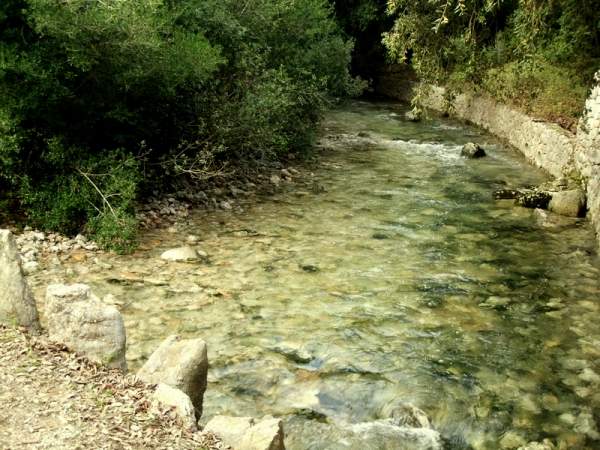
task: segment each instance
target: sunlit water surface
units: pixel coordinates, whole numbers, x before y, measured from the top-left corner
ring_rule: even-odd
[[[166,336],[174,333],[204,338],[209,346],[210,369],[203,421],[216,414],[261,416],[267,414],[285,417],[286,443],[289,449],[376,449],[346,437],[342,425],[377,420],[394,402],[410,402],[426,411],[451,448],[497,449],[517,438],[527,442],[548,437],[568,449],[599,448],[600,364],[599,269],[591,227],[582,219],[543,223],[535,212],[491,199],[494,188],[531,185],[545,181],[546,176],[526,163],[519,155],[479,129],[437,118],[418,124],[403,121],[403,106],[357,102],[330,113],[322,131],[326,141],[319,168],[314,169],[315,189],[286,188],[273,197],[249,200],[244,212],[198,212],[174,234],[162,229],[145,235],[142,250],[131,256],[100,256],[101,265],[92,262],[68,263],[37,275],[39,293],[48,280],[90,283],[98,295],[114,294],[120,301],[127,327],[129,366],[137,368]],[[210,255],[210,264],[165,263],[158,258],[163,250],[184,244],[188,233],[201,237],[200,247]],[[462,143],[476,141],[488,149],[488,158],[467,161],[459,156]],[[354,135],[367,132],[374,145],[344,145],[343,133]]]

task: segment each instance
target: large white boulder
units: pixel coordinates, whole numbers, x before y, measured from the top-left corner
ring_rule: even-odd
[[[113,306],[105,304],[92,294],[89,286],[82,284],[66,285],[56,284],[48,286],[46,294],[46,312],[49,336],[51,340],[62,343],[73,350],[100,364],[126,371],[127,367],[125,358],[126,344],[126,334],[122,317],[118,310]]]
[[[206,343],[201,339],[183,339],[179,336],[173,335],[166,339],[152,355],[136,375],[143,381],[150,384],[163,383],[180,390],[189,396],[196,410],[197,418],[201,418],[203,398],[207,383],[208,361]]]
[[[549,210],[561,215],[573,217],[579,217],[585,214],[586,199],[583,191],[576,189],[552,192],[552,197],[549,203],[548,208]]]
[[[21,264],[21,260],[16,242],[12,233],[8,230],[0,230],[0,322],[9,325],[15,325],[29,328],[32,332],[37,333],[40,331],[40,327],[37,308],[35,300],[25,278]]]
[[[267,416],[259,420],[247,417],[214,416],[203,429],[218,436],[227,445],[236,450],[285,450],[282,420]]]
[[[163,383],[159,383],[153,395],[155,400],[165,406],[174,408],[177,414],[181,419],[185,427],[193,431],[197,431],[197,423],[195,419],[195,412],[194,407],[189,396],[180,390],[167,385]]]
[[[171,249],[166,251],[161,254],[161,259],[169,261],[178,262],[192,262],[200,260],[200,254],[193,248],[189,246],[182,247]]]

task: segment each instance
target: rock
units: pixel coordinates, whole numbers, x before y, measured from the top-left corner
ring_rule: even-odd
[[[222,439],[223,443],[237,450],[285,450],[284,439],[284,432],[281,420],[268,416],[258,421],[249,417],[240,417],[216,416],[209,421],[204,430],[213,433]]]
[[[551,194],[545,191],[531,190],[522,190],[519,194],[516,199],[516,204],[523,207],[530,208],[536,208],[547,209],[552,196]]]
[[[552,193],[552,197],[547,208],[551,211],[563,215],[573,217],[582,217],[585,213],[586,202],[585,195],[581,190],[577,189],[561,191]]]
[[[8,230],[0,230],[0,322],[9,325],[16,325],[26,327],[33,333],[39,333],[41,329],[39,322],[37,307],[35,300],[25,278],[16,242],[12,233]]]
[[[197,261],[199,258],[198,252],[194,248],[187,246],[171,249],[166,251],[161,254],[161,259],[169,261],[178,262],[184,262]]]
[[[315,273],[320,271],[318,270],[320,270],[318,266],[311,264],[299,264],[300,268],[305,272],[310,273]]]
[[[525,438],[519,434],[510,430],[509,432],[505,433],[501,439],[499,443],[501,449],[517,449],[522,446],[526,444]]]
[[[78,352],[97,363],[127,371],[127,366],[125,358],[126,342],[126,334],[122,317],[118,310],[113,306],[105,304],[92,294],[89,286],[83,284],[65,285],[56,284],[48,286],[46,293],[46,314],[50,339],[64,344],[72,350]]]
[[[185,427],[193,431],[197,431],[197,423],[195,417],[194,407],[189,396],[180,390],[167,385],[163,383],[159,383],[153,395],[155,400],[168,407],[173,407],[178,415],[181,419]]]
[[[284,342],[272,347],[271,346],[271,350],[284,356],[294,363],[301,364],[306,364],[314,359],[313,355],[305,350],[303,350],[300,344],[290,343]]]
[[[557,214],[553,214],[539,208],[534,209],[534,217],[538,225],[545,228],[554,229],[559,229],[565,227],[573,226],[575,224],[576,218],[571,218],[563,216]]]
[[[461,155],[470,158],[478,158],[485,157],[486,153],[484,149],[477,144],[473,143],[468,143],[463,146],[461,151]]]
[[[259,422],[255,424],[246,432],[237,448],[240,450],[285,450],[284,439],[284,432],[281,420],[267,416]]]
[[[253,425],[253,419],[249,417],[241,417],[221,416],[219,415],[212,418],[203,429],[202,431],[214,433],[227,445],[237,449],[239,444],[245,434]]]
[[[35,272],[39,269],[39,263],[35,261],[27,261],[22,264],[22,268],[23,272],[25,275],[29,275]]]
[[[518,448],[518,450],[555,450],[555,446],[547,439],[543,439],[545,440],[541,443],[537,442],[531,442],[525,445]]]
[[[521,191],[514,189],[499,189],[493,192],[493,198],[497,200],[506,199],[515,199],[519,196]]]
[[[172,335],[166,339],[152,355],[136,375],[143,381],[152,384],[163,383],[180,390],[189,396],[196,410],[198,419],[202,413],[203,396],[206,389],[208,365],[207,350],[206,343],[201,339],[189,339],[185,340],[176,335]]]
[[[600,436],[593,413],[591,409],[585,408],[577,417],[573,428],[576,433],[584,434],[592,440],[599,440]]]
[[[483,308],[502,309],[506,309],[511,303],[511,299],[506,297],[490,296],[484,301],[478,304]]]
[[[373,233],[371,237],[374,239],[378,240],[382,240],[389,239],[390,237],[390,236],[384,233],[378,232],[374,233]]]
[[[195,244],[199,242],[200,240],[200,238],[198,236],[194,235],[188,235],[186,239],[187,242],[191,244]]]
[[[273,185],[278,186],[279,186],[281,182],[281,178],[280,177],[276,175],[272,175],[270,178],[270,181]]]
[[[380,415],[384,417],[389,418],[394,425],[402,427],[421,428],[431,428],[430,420],[425,412],[411,404],[401,403],[392,403],[383,408]]]
[[[441,436],[438,432],[430,428],[419,428],[403,426],[398,426],[390,419],[356,424],[349,427],[349,431],[356,435],[364,442],[369,442],[369,448],[387,448],[419,450],[441,450],[444,448]]]

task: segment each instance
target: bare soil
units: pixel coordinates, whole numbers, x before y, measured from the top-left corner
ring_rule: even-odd
[[[172,410],[160,407],[150,400],[154,387],[141,382],[134,376],[97,366],[80,356],[70,352],[63,346],[49,342],[46,337],[34,337],[22,331],[0,326],[0,449],[218,449],[223,447],[214,436],[186,431]]]

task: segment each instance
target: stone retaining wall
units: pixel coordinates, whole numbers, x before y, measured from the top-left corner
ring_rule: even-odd
[[[545,170],[555,177],[559,177],[569,173],[573,167],[573,160],[575,145],[575,135],[554,124],[538,121],[524,114],[485,96],[470,94],[459,94],[452,102],[452,108],[450,112],[455,116],[473,123],[483,128],[506,141],[515,148],[519,149],[532,164]],[[431,92],[425,99],[425,107],[444,112],[448,107],[448,103],[444,98],[444,89],[439,87],[432,87]]]
[[[524,154],[531,163],[545,170],[555,177],[566,175],[580,175],[587,193],[588,213],[593,223],[600,243],[600,71],[596,75],[596,85],[586,103],[584,114],[579,124],[577,135],[563,129],[555,124],[540,121],[496,101],[484,95],[469,93],[460,94],[450,101],[445,98],[445,89],[433,85],[423,100],[424,106],[437,111],[448,113],[458,118],[472,122],[504,140]],[[399,100],[408,101],[412,98],[415,83],[414,76],[405,70],[392,67],[386,69],[379,79],[376,89],[380,93]]]
[[[595,74],[595,84],[586,102],[583,116],[580,121],[578,127],[575,154],[575,166],[582,176],[586,185],[587,201],[588,210],[595,228],[597,237],[600,244],[600,70]]]

